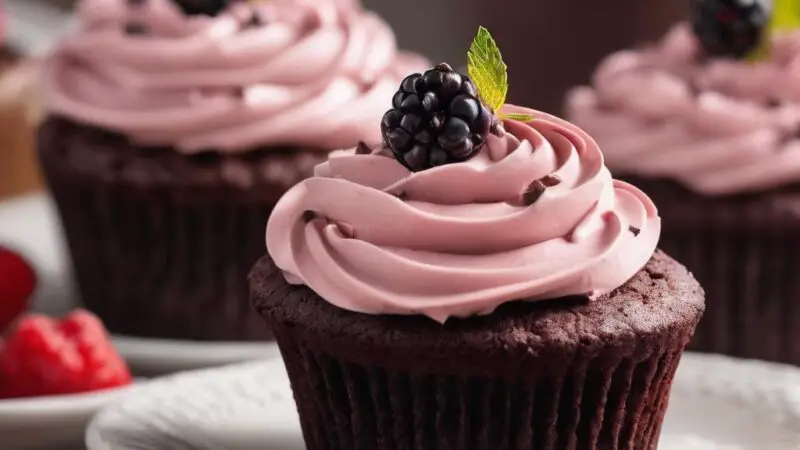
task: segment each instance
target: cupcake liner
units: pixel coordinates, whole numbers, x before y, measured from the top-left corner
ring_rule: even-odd
[[[696,351],[719,353],[746,358],[755,358],[800,365],[800,306],[795,303],[800,297],[800,281],[796,269],[800,256],[800,199],[791,188],[766,193],[724,198],[707,198],[689,191],[670,181],[627,178],[648,193],[658,207],[664,224],[660,247],[691,270],[706,291],[708,309],[689,348]]]
[[[592,450],[639,449],[655,449],[668,400],[670,386],[681,355],[681,350],[660,351],[641,361],[596,359],[584,360],[560,374],[509,374],[503,377],[466,377],[449,374],[418,374],[351,363],[316,351],[313,346],[300,344],[291,328],[276,327],[275,331],[292,383],[308,450],[351,449],[383,450],[388,449],[525,449],[558,450],[579,448]]]
[[[39,155],[46,178],[60,213],[71,255],[82,301],[102,319],[111,332],[126,335],[181,339],[238,340],[270,339],[271,335],[250,306],[246,275],[264,250],[264,232],[269,213],[285,187],[279,186],[256,186],[251,189],[240,189],[210,175],[224,172],[225,159],[204,156],[194,159],[156,150],[147,152],[132,147],[119,137],[52,118],[40,131]]]

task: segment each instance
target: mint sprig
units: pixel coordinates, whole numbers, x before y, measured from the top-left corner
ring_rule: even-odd
[[[505,104],[509,87],[507,71],[507,66],[503,60],[500,50],[490,33],[485,27],[481,26],[471,45],[467,55],[468,63],[468,73],[477,88],[480,97],[484,104],[493,111],[497,111]],[[497,114],[503,119],[527,122],[534,119],[533,115],[523,114],[510,114],[501,112]]]

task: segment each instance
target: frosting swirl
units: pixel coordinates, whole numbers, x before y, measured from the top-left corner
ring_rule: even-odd
[[[800,31],[776,36],[770,58],[756,63],[723,59],[703,60],[701,49],[688,24],[679,24],[657,45],[647,49],[622,51],[611,55],[598,67],[592,87],[578,87],[567,96],[568,117],[596,138],[603,148],[608,166],[615,172],[674,179],[697,192],[708,195],[723,195],[764,190],[800,180]]]
[[[277,0],[255,3],[237,2],[215,17],[186,15],[170,0],[149,0],[138,4],[125,0],[83,0],[77,8],[82,30],[61,42],[45,63],[42,86],[49,111],[83,122],[123,133],[142,145],[171,145],[184,154],[202,151],[241,152],[255,147],[291,145],[327,150],[350,147],[359,141],[380,142],[380,132],[371,125],[383,114],[403,75],[428,66],[421,57],[397,52],[394,35],[386,23],[374,14],[365,12],[352,0]]]
[[[423,314],[443,323],[448,318],[490,313],[501,304],[509,301],[550,299],[570,295],[598,296],[623,284],[648,262],[654,251],[661,231],[656,208],[645,194],[629,184],[612,179],[597,143],[574,125],[546,114],[516,107],[507,107],[509,111],[536,115],[536,120],[528,124],[507,120],[505,137],[490,136],[485,150],[470,160],[413,173],[382,152],[342,151],[333,153],[328,162],[318,165],[315,176],[296,185],[279,201],[268,223],[266,238],[269,253],[290,283],[305,284],[334,305],[352,311],[375,314]]]

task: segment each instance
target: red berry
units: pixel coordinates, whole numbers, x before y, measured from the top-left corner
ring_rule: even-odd
[[[14,320],[28,309],[28,302],[35,289],[36,283],[36,276],[30,265],[19,255],[7,249],[0,247],[0,332],[6,329]]]
[[[32,314],[22,318],[0,346],[0,398],[12,398],[55,395],[86,392],[125,385],[131,383],[131,376],[127,365],[115,350],[103,325],[97,317],[86,311],[78,310],[59,321],[40,315]]]

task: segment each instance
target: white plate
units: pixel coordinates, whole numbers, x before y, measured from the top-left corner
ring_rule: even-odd
[[[128,387],[82,394],[14,400],[0,400],[0,441],[3,449],[39,449],[76,448],[82,444],[86,427],[92,417],[103,407],[128,395],[135,387]]]
[[[113,341],[118,351],[135,371],[151,375],[206,368],[250,361],[267,359],[280,356],[276,343],[217,342],[168,340],[118,336],[114,336]]]
[[[136,396],[105,409],[92,422],[87,432],[87,444],[90,450],[135,450],[145,448],[240,450],[303,450],[302,438],[288,381],[280,359],[188,373],[154,382]],[[721,356],[686,354],[674,382],[671,400],[659,450],[797,450],[800,445],[800,370],[767,363],[736,360]]]
[[[72,275],[66,246],[55,206],[51,198],[44,194],[31,194],[0,203],[0,244],[16,250],[30,261],[39,276],[39,284],[33,300],[33,309],[52,315],[61,315],[78,305],[78,297]],[[119,351],[134,371],[154,375],[267,358],[278,354],[275,344],[263,343],[182,341],[115,336],[114,341]]]

